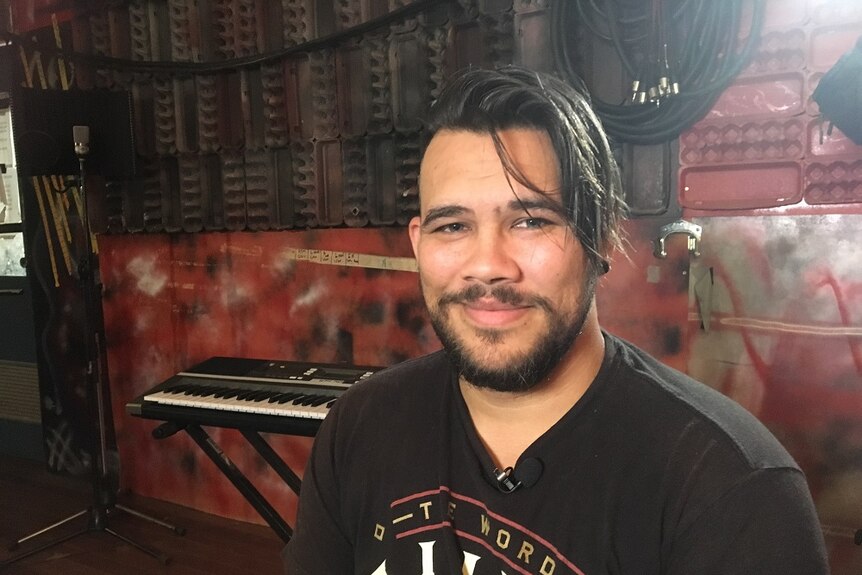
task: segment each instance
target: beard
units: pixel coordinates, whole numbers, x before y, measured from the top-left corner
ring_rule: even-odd
[[[521,392],[528,391],[547,379],[573,345],[582,331],[592,304],[597,279],[596,274],[587,273],[574,311],[568,314],[560,313],[549,299],[536,295],[522,294],[510,286],[491,286],[473,285],[458,292],[441,295],[435,307],[428,306],[432,325],[450,360],[463,378],[474,386],[502,392]],[[476,349],[481,348],[485,356],[471,349],[465,337],[458,335],[449,318],[450,305],[470,303],[484,297],[492,297],[502,303],[510,305],[529,305],[541,310],[547,318],[547,331],[529,349],[512,355],[501,368],[493,366],[490,361],[495,355],[496,347],[513,334],[494,329],[476,329]]]

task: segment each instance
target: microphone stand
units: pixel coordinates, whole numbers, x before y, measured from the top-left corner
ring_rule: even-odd
[[[91,452],[95,455],[91,467],[93,502],[91,506],[31,534],[21,538],[9,545],[8,550],[13,551],[22,543],[67,524],[82,516],[88,516],[87,525],[82,529],[0,562],[0,568],[11,564],[78,536],[93,531],[103,531],[144,552],[166,565],[170,562],[170,557],[154,549],[141,544],[110,528],[109,519],[111,512],[117,509],[164,527],[179,535],[184,535],[185,529],[150,516],[116,502],[110,479],[107,461],[108,441],[107,412],[104,381],[102,377],[102,360],[101,330],[96,328],[101,314],[97,315],[97,304],[100,300],[101,284],[96,282],[87,194],[85,188],[85,165],[89,147],[87,142],[82,143],[75,137],[75,152],[79,160],[79,189],[82,201],[81,226],[84,237],[84,253],[80,256],[77,269],[84,302],[84,328],[87,358],[86,370],[89,418],[88,422],[91,426],[95,415],[98,435],[98,450],[90,433]]]

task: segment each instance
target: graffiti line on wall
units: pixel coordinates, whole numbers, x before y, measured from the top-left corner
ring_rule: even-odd
[[[402,271],[417,272],[417,266],[414,258],[402,257],[393,257],[349,252],[296,248],[289,248],[284,255],[286,259],[296,261],[306,261],[326,265],[330,265],[369,268],[396,271]]]
[[[719,324],[736,327],[743,327],[758,330],[815,335],[844,337],[851,336],[862,336],[862,328],[850,326],[824,326],[800,324],[778,321],[739,317],[724,317],[717,320]],[[701,316],[696,313],[690,313],[688,319],[692,321],[701,322]]]

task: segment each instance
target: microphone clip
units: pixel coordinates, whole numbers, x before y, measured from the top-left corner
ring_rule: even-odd
[[[512,474],[514,468],[508,467],[502,470],[496,468],[492,471],[497,482],[498,489],[504,493],[510,493],[514,491],[522,485],[522,481],[517,481]]]
[[[73,128],[73,134],[74,150],[79,159],[85,158],[90,153],[90,126],[76,125]]]

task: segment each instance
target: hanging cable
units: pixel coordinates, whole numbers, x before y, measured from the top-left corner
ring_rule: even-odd
[[[577,25],[598,40],[611,43],[619,56],[624,72],[632,81],[632,95],[619,103],[604,102],[594,96],[593,103],[608,132],[616,141],[647,145],[671,141],[704,116],[712,107],[717,99],[748,62],[758,42],[763,21],[765,0],[679,0],[672,2],[661,0],[559,0],[552,4],[552,42],[555,64],[559,73],[573,83],[581,82],[574,60]],[[740,47],[738,38],[745,22],[746,4],[752,5],[748,35]]]
[[[98,68],[134,72],[146,72],[186,74],[209,74],[222,71],[254,67],[273,61],[280,61],[297,54],[303,54],[336,46],[349,39],[355,38],[414,16],[440,5],[440,0],[417,0],[411,3],[395,9],[388,13],[341,31],[294,46],[276,51],[239,58],[209,62],[141,61],[90,54],[61,49],[6,32],[0,31],[0,41],[11,42],[31,50],[36,50],[42,53],[58,56],[75,62],[93,65]],[[456,0],[443,0],[452,3]]]

